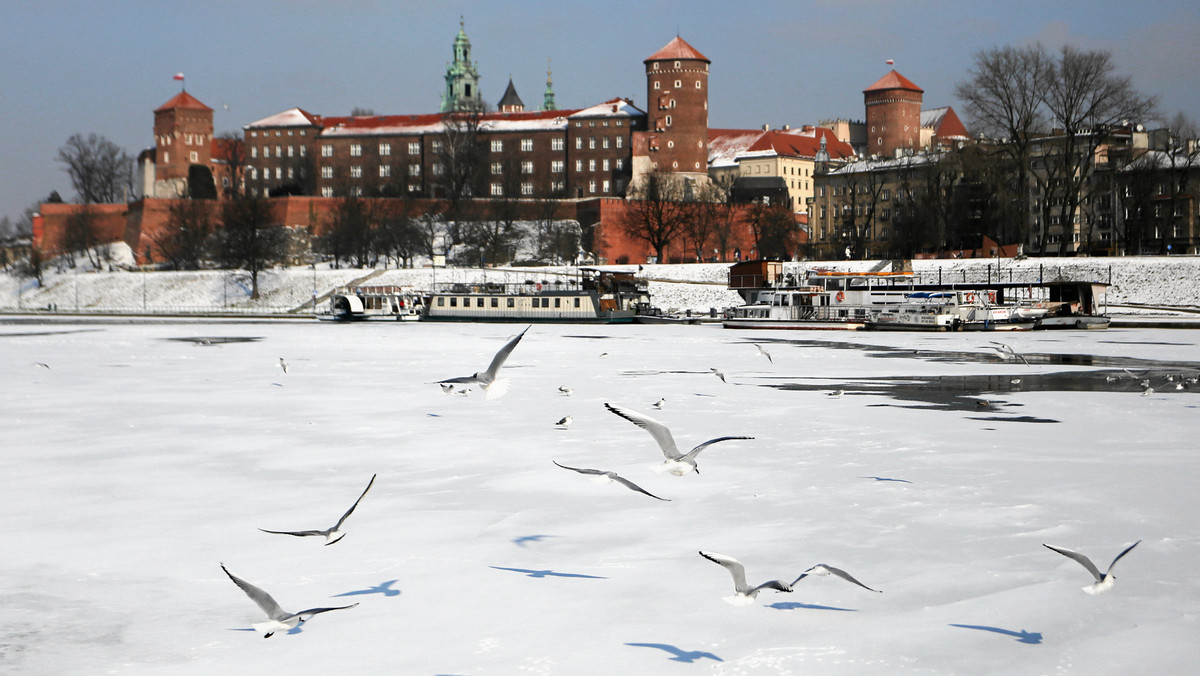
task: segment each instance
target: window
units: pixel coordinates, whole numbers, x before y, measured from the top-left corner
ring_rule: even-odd
[[[503,172],[503,168],[501,162],[492,162],[490,165],[490,171],[492,175],[501,175]]]
[[[702,87],[701,81],[699,80],[698,79],[695,83],[695,88],[697,89],[701,89]]]
[[[263,146],[263,157],[265,158],[269,158],[270,156],[270,147],[268,146]]]
[[[306,148],[308,147],[301,145],[303,146],[299,146],[300,156],[305,158],[306,154]]]
[[[575,171],[578,172],[582,172],[583,170],[582,160],[578,159],[576,161],[575,167]]]
[[[597,181],[593,180],[589,182],[589,193],[593,193],[592,194],[596,193],[596,182]]]
[[[656,90],[660,89],[660,81],[656,81],[652,84],[654,84],[653,88]]]
[[[534,194],[533,182],[521,182],[521,194],[526,196],[530,196]]]
[[[563,138],[556,138],[551,139],[551,150],[556,151],[560,151],[564,150],[565,142]]]
[[[333,148],[331,144],[323,144],[321,147],[321,157],[332,157],[333,153]]]
[[[606,194],[610,192],[610,181],[604,180],[602,184],[602,192]]]
[[[432,166],[432,174],[435,176],[440,176],[444,174],[444,168],[443,164],[439,163],[434,163]]]
[[[678,89],[682,87],[682,81],[680,80],[676,80],[674,85],[676,89]]]
[[[581,136],[577,136],[576,138],[575,147],[577,150],[582,149],[582,144],[583,140]]]
[[[421,151],[420,142],[412,141],[408,143],[408,154],[414,156],[419,155]]]
[[[670,115],[666,115],[668,116],[665,116],[665,125],[669,127],[672,123],[672,118]]]
[[[534,173],[534,166],[532,161],[522,161],[521,166],[521,174],[530,174]]]
[[[531,152],[533,149],[533,143],[532,139],[522,139],[520,143],[520,150],[524,152]]]
[[[503,152],[503,141],[498,139],[490,141],[490,148],[491,152]]]
[[[495,308],[499,307],[498,306],[498,298],[496,297],[491,297],[490,300],[490,307]]]
[[[615,147],[618,148],[622,148],[623,146],[623,137],[619,135],[615,137]]]
[[[560,160],[555,160],[551,162],[551,173],[562,173],[564,170],[564,162]]]
[[[610,160],[606,158],[602,160],[602,170],[605,171],[609,171],[610,167],[609,168]]]
[[[432,152],[436,153],[440,153],[443,148],[443,144],[442,140],[438,139],[434,139],[431,144],[431,148]]]
[[[595,149],[596,147],[596,139],[594,136],[590,136],[592,137],[589,137],[588,148],[591,149]]]
[[[390,177],[391,174],[389,165],[381,165],[378,167],[379,175],[382,178]]]
[[[321,178],[326,179],[333,179],[333,168],[330,166],[323,166],[321,169]]]
[[[253,180],[257,180],[258,176],[257,175],[257,168],[253,167],[250,167],[250,178]]]
[[[507,297],[509,298],[506,298],[506,307],[511,308],[515,307],[515,299],[511,297]]]
[[[350,143],[349,153],[353,157],[358,157],[362,155],[362,147],[360,143]]]
[[[408,176],[413,177],[419,177],[421,174],[421,165],[417,164],[409,164],[408,167]]]
[[[503,196],[503,189],[500,183],[494,182],[490,184],[490,194],[493,196]]]
[[[189,154],[189,158],[190,162],[195,163],[199,162],[198,161],[198,153],[195,151],[191,151]]]
[[[379,156],[389,156],[391,153],[391,147],[390,143],[384,142],[379,143]]]
[[[290,145],[288,146],[287,147],[287,156],[290,157],[294,157],[295,155],[294,150],[294,146]]]
[[[610,137],[606,136],[602,138],[602,147],[607,150],[610,146]]]
[[[450,307],[457,307],[457,297],[451,297],[449,298],[450,302]]]
[[[623,158],[617,158],[615,161],[615,168],[618,172],[619,171],[623,170]]]
[[[580,305],[580,298],[576,297],[572,300],[574,300],[574,307],[579,309]]]
[[[350,168],[350,176],[353,178],[362,178],[362,169],[361,165],[352,165]]]
[[[278,157],[282,157],[282,148],[280,145],[276,145],[275,148],[275,156]]]
[[[257,152],[257,147],[255,146],[251,146],[251,155],[250,153],[251,158],[257,158],[258,153]]]
[[[588,170],[592,172],[596,171],[596,160],[592,159],[588,161]]]
[[[288,167],[287,172],[287,177],[289,180],[294,178],[294,168],[292,167]]]
[[[476,307],[480,307],[480,308],[484,307],[484,298],[479,296],[476,300]]]
[[[328,186],[321,187],[321,196],[323,197],[330,198],[334,196],[334,192],[332,187]]]

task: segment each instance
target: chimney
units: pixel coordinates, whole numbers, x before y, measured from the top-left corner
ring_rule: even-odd
[[[765,124],[763,125],[762,126],[762,130],[765,132],[770,131],[770,126],[769,124]]]

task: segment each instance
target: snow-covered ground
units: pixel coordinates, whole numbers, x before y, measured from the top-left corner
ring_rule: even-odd
[[[48,272],[41,287],[32,279],[0,274],[0,310],[99,310],[169,312],[229,311],[234,312],[311,312],[313,296],[321,298],[336,287],[358,281],[426,289],[434,283],[485,280],[505,282],[541,281],[575,273],[569,268],[419,269],[331,269],[323,266],[268,270],[260,275],[260,300],[250,301],[250,285],[247,273],[219,271],[134,273],[130,272]],[[1026,280],[1063,278],[1111,283],[1107,298],[1112,313],[1132,312],[1130,305],[1200,310],[1200,257],[1079,258],[914,260],[912,269],[930,280],[989,279]],[[726,288],[729,264],[610,266],[634,271],[648,281],[653,302],[664,310],[702,312],[741,304],[738,295]],[[787,263],[784,270],[797,274],[809,269],[872,270],[888,264],[877,261]],[[132,260],[125,246],[122,257]]]
[[[705,326],[533,326],[502,371],[512,382],[506,397],[444,395],[433,381],[481,370],[518,325],[183,322],[133,324],[113,322],[0,323],[4,557],[0,558],[0,672],[7,674],[401,673],[406,674],[904,674],[1190,673],[1199,662],[1200,521],[1197,389],[1179,378],[1200,372],[1197,331],[1139,329],[1012,334],[1003,338],[1031,364],[1000,360],[979,334],[760,333]],[[755,439],[714,444],[699,456],[700,473],[679,477],[652,471],[663,458],[646,432],[604,410],[607,401],[652,414],[671,427],[683,450],[717,435],[754,435]],[[795,576],[818,562],[840,567],[883,594],[875,594],[832,577],[805,578],[791,594],[766,591],[751,606],[730,606],[731,576],[697,550],[740,558],[752,583]],[[250,627],[264,616],[218,567],[223,562],[235,575],[264,588],[288,611],[359,603],[263,641]],[[1085,595],[1088,572],[1042,543],[1081,550],[1103,569],[1123,547],[1141,540],[1117,567],[1117,586],[1106,595]],[[261,532],[329,527],[375,475],[379,476],[334,544]],[[669,503],[558,468],[552,462],[617,471]],[[565,414],[575,419],[566,431],[553,426]],[[771,351],[773,363],[758,355],[754,341]],[[1143,397],[1142,377],[1157,391]]]

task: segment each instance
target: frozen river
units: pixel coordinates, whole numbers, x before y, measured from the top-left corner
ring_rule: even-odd
[[[1200,557],[1200,387],[1200,331],[1124,330],[996,335],[727,331],[714,326],[532,326],[501,372],[512,381],[503,399],[444,393],[433,382],[482,370],[519,325],[251,323],[0,324],[0,435],[5,553],[0,562],[0,672],[7,674],[228,674],[276,672],[445,674],[1184,673],[1200,662],[1200,584],[1194,572]],[[664,459],[649,434],[604,409],[606,401],[650,414],[670,427],[682,451],[718,435],[754,436],[711,446],[698,457],[700,473],[678,476],[653,471]],[[807,577],[790,593],[763,592],[749,607],[734,607],[730,575],[697,551],[721,552],[744,562],[750,583],[793,578],[819,562],[842,568],[883,594],[874,594],[833,577]],[[288,611],[359,603],[264,640],[250,628],[265,616],[221,571],[222,562],[236,575],[265,589]],[[1091,575],[1042,543],[1083,551],[1103,570],[1120,550],[1140,540],[1115,570],[1119,582],[1105,595],[1084,594]],[[333,545],[259,531],[328,528],[352,504],[374,473],[379,476]],[[552,462],[618,472],[668,503],[558,468]],[[1002,339],[1029,362],[1002,359],[988,344]]]

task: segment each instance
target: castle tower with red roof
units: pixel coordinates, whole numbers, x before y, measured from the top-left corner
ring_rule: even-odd
[[[710,60],[680,37],[677,37],[644,61],[647,80],[647,131],[645,137],[646,147],[637,149],[646,152],[645,171],[657,171],[707,179],[708,139],[708,80]]]
[[[863,92],[866,111],[867,152],[874,155],[891,156],[898,150],[918,150],[921,146],[921,109],[924,91],[893,69]]]
[[[212,164],[213,110],[183,90],[154,111],[154,133],[156,141],[154,166],[153,197],[176,197],[186,194],[189,165],[196,164],[208,167]]]

